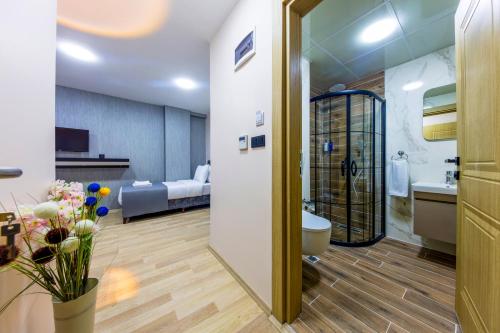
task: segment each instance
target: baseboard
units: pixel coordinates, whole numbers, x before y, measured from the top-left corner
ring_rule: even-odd
[[[267,316],[271,316],[271,309],[267,305],[248,285],[229,265],[211,246],[207,246],[209,250],[216,258],[234,278],[258,305],[264,312]]]
[[[278,332],[287,333],[296,333],[292,326],[291,326],[287,323],[281,323],[271,314],[268,318],[268,320],[280,331]]]
[[[109,214],[114,214],[121,213],[122,209],[120,208],[116,208],[118,209],[111,209],[109,210]]]

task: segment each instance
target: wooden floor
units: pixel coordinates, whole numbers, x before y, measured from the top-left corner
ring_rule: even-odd
[[[455,257],[428,250],[415,246],[389,239],[385,239],[370,247],[352,248],[331,246],[327,252],[320,256],[321,260],[313,265],[303,260],[303,310],[300,316],[292,325],[297,332],[447,332],[459,332],[454,309],[455,277]]]
[[[277,331],[262,310],[229,273],[208,250],[209,220],[209,209],[203,209],[134,221],[125,225],[121,224],[121,216],[114,214],[102,221],[102,228],[97,239],[92,269],[92,275],[100,278],[97,305],[95,331],[100,332],[272,332]]]

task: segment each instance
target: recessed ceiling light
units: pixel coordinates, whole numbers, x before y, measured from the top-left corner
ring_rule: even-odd
[[[395,19],[389,18],[388,19],[384,19],[377,21],[365,28],[362,32],[360,36],[361,41],[365,43],[372,43],[377,42],[386,38],[392,34],[396,29],[399,23]]]
[[[402,87],[403,90],[408,91],[414,90],[420,88],[423,84],[423,82],[421,81],[414,81],[406,84]]]
[[[178,78],[174,80],[174,83],[179,87],[186,90],[191,90],[196,88],[197,86],[197,84],[193,81],[189,79],[185,78]]]
[[[98,62],[98,56],[88,49],[82,46],[72,42],[58,42],[58,49],[63,53],[78,60],[88,62]]]

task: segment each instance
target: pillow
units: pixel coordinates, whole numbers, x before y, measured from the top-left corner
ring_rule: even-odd
[[[197,167],[194,177],[194,181],[205,183],[207,180],[209,172],[208,165],[205,165],[201,166],[201,165]]]
[[[207,182],[210,183],[211,183],[211,167],[212,166],[208,165],[208,175]]]

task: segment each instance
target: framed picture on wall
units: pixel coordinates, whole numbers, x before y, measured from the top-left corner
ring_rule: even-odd
[[[256,30],[254,26],[254,29],[246,35],[236,48],[235,51],[235,72],[252,57],[256,52]]]

